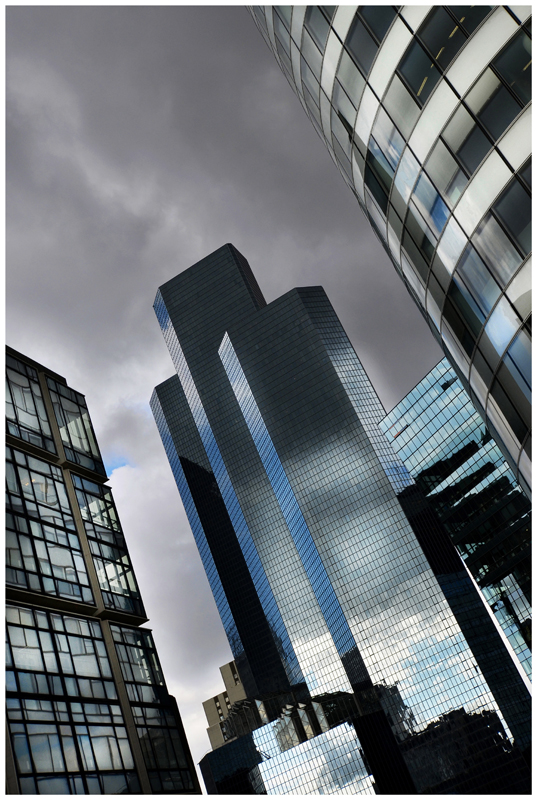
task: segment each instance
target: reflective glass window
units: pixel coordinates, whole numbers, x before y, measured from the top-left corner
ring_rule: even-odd
[[[488,69],[464,99],[467,104],[491,136],[493,140],[497,140],[521,111],[521,106],[491,69]]]
[[[441,139],[439,139],[425,165],[427,173],[437,188],[449,202],[451,206],[455,204],[462,193],[468,182],[468,178]]]
[[[320,82],[320,78],[322,65],[322,55],[318,48],[306,30],[304,29],[302,43],[302,55],[313,73],[318,82]]]
[[[398,70],[420,103],[424,103],[428,98],[441,77],[441,73],[432,61],[430,56],[427,54],[418,41],[414,40],[409,47],[400,63]]]
[[[395,75],[392,80],[389,88],[383,102],[384,106],[404,136],[408,138],[420,113],[420,109],[415,99],[397,75]]]
[[[531,157],[519,171],[518,175],[524,182],[531,191],[532,187],[531,172]]]
[[[472,175],[491,148],[491,143],[464,106],[460,106],[442,133],[442,137],[450,149],[459,159],[465,169]]]
[[[494,6],[484,5],[477,5],[475,6],[451,6],[447,7],[451,12],[462,28],[470,35],[490,12]]]
[[[410,197],[415,182],[420,169],[420,165],[411,150],[407,147],[402,157],[397,170],[395,178],[394,192],[392,194],[392,200],[397,211],[402,215],[404,215],[406,205]]]
[[[74,485],[81,514],[83,519],[103,597],[106,606],[145,616],[141,598],[110,488],[72,474]]]
[[[532,380],[531,373],[532,369],[531,356],[531,337],[524,328],[516,337],[506,353],[505,361],[512,373],[517,375],[517,381],[521,386],[528,400],[531,402],[531,392]]]
[[[488,320],[485,330],[490,341],[499,355],[501,355],[517,331],[520,325],[520,320],[505,297],[502,297]]]
[[[330,26],[320,7],[312,6],[308,6],[306,12],[304,23],[306,30],[309,32],[321,51],[324,51]]]
[[[528,432],[528,426],[523,420],[506,393],[503,386],[497,378],[491,388],[491,394],[512,431],[519,442],[523,442]]]
[[[524,105],[531,100],[531,40],[523,28],[492,62],[494,67],[522,103]]]
[[[365,80],[353,61],[344,49],[343,49],[337,73],[337,78],[355,106],[358,106],[365,84]]]
[[[465,284],[471,292],[474,299],[482,310],[484,315],[487,316],[500,294],[500,289],[498,285],[472,245],[470,243],[462,255],[454,275],[454,281],[458,275],[462,276]]]
[[[345,41],[345,46],[347,50],[351,55],[365,76],[367,76],[371,68],[375,56],[378,49],[378,45],[360,18],[357,13]]]
[[[307,88],[312,97],[315,98],[316,107],[318,107],[319,88],[319,84],[305,60],[301,57],[301,71],[303,86]]]
[[[436,189],[428,178],[426,174],[422,173],[419,178],[414,191],[413,199],[426,221],[434,232],[438,235],[442,230],[449,216],[449,209],[443,201]]]
[[[47,376],[47,382],[49,389],[67,460],[96,471],[102,474],[106,474],[94,433],[84,396]]]
[[[481,330],[486,316],[465,285],[458,277],[455,272],[447,295],[459,311],[465,323],[466,323],[476,338]]]
[[[88,603],[94,602],[78,536],[72,532],[15,514],[6,513],[6,583],[26,589]]]
[[[390,118],[382,107],[379,110],[372,133],[377,143],[393,170],[395,170],[405,146],[405,141]]]
[[[507,284],[518,268],[522,260],[520,255],[493,215],[489,213],[480,224],[472,237],[471,241],[503,288]]]
[[[111,629],[122,672],[124,678],[145,763],[150,772],[151,782],[154,787],[168,786],[168,792],[174,788],[181,791],[194,789],[186,758],[182,737],[179,729],[174,702],[167,692],[157,653],[150,632],[143,629],[134,629],[113,624]]]
[[[291,28],[292,6],[274,6],[274,10],[280,17],[286,27],[289,32]]]
[[[395,7],[379,5],[361,6],[359,9],[360,14],[376,37],[379,42],[384,38],[396,14]]]
[[[386,171],[386,163],[383,163],[383,158],[381,153],[377,150],[378,157],[369,150],[368,151],[364,179],[366,185],[385,214],[387,213],[388,199],[386,184],[391,181],[389,177],[389,172]]]
[[[50,464],[40,459],[25,454],[15,449],[7,448],[6,480],[7,484],[7,504],[12,511],[47,524],[51,524],[71,531],[75,531],[75,525],[66,491],[62,470],[58,466]]]
[[[117,696],[99,622],[95,620],[87,620],[57,613],[37,611],[8,604],[6,611],[8,634],[6,657],[13,670],[9,690],[18,693],[59,697],[65,699],[66,696],[102,700],[116,700]]]
[[[52,453],[56,453],[49,422],[36,370],[7,354],[6,359],[6,418],[7,432],[30,443],[47,450]]]
[[[430,13],[418,31],[419,36],[442,69],[446,68],[458,52],[466,40],[466,36],[454,21],[453,17],[442,7],[436,7]]]
[[[443,318],[449,325],[455,336],[461,344],[466,353],[471,356],[475,346],[475,334],[471,333],[467,326],[463,323],[461,315],[467,320],[472,317],[470,321],[474,323],[473,327],[480,328],[479,320],[475,321],[475,314],[470,314],[464,299],[458,291],[456,285],[452,283],[450,287],[450,295],[446,299],[443,310]],[[457,307],[461,310],[459,315],[455,309]]]
[[[531,249],[531,198],[519,182],[515,179],[510,184],[493,207],[495,213],[504,225],[506,229],[523,254],[527,255]]]
[[[421,251],[428,264],[433,256],[437,241],[436,236],[427,223],[415,204],[410,202],[405,226],[419,246]]]

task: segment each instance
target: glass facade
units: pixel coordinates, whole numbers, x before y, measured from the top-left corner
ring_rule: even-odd
[[[531,6],[432,6],[250,7],[253,19],[394,265],[524,489],[530,492],[530,387],[531,133]]]
[[[386,417],[379,427],[424,494],[450,536],[466,566],[472,574],[527,674],[531,677],[531,504],[517,484],[512,472],[470,400],[455,372],[444,358]]]
[[[154,308],[177,373],[154,390],[151,406],[209,578],[247,698],[232,705],[225,719],[226,743],[205,757],[200,765],[210,793],[357,793],[407,793],[478,792],[502,785],[511,792],[527,791],[525,758],[530,740],[529,693],[526,676],[496,627],[487,607],[418,484],[378,429],[385,412],[322,288],[295,289],[267,306],[245,258],[229,243],[159,288]],[[464,742],[465,759],[457,757],[457,742]],[[322,37],[322,19],[317,19],[316,36]]]
[[[7,594],[6,695],[8,735],[7,794],[200,794],[199,787],[175,700],[168,694],[150,632],[137,626],[147,621],[116,510],[83,396],[66,386],[64,379],[9,348],[6,357],[7,388],[6,403],[6,574]],[[130,659],[133,665],[127,675],[123,662]]]

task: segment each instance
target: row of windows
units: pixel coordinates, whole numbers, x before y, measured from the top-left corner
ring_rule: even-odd
[[[8,582],[14,585],[85,602],[93,602],[92,595],[61,468],[7,447],[6,474],[8,506],[13,513],[9,515],[10,527],[6,541],[7,549]],[[145,614],[113,501],[110,488],[72,475],[81,513],[84,520],[105,605],[140,615]]]
[[[52,453],[56,452],[41,389],[36,370],[11,356],[6,355],[6,416],[7,432],[32,444],[47,450]]]
[[[101,474],[106,475],[84,397],[79,393],[47,376],[47,381],[56,419],[60,432],[67,460],[95,471]]]

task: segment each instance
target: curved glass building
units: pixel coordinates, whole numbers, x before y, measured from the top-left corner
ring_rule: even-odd
[[[252,6],[251,13],[302,105],[374,229],[399,274],[526,491],[530,482],[530,273],[531,33],[530,6],[374,6],[326,7],[302,6]]]

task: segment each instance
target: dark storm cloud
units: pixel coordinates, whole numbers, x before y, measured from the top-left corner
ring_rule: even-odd
[[[114,472],[112,484],[170,688],[177,695],[196,760],[208,747],[201,701],[220,690],[217,667],[229,657],[229,651],[147,403],[153,387],[171,374],[172,368],[151,307],[157,286],[229,240],[247,256],[268,301],[299,285],[323,284],[388,409],[442,357],[425,325],[247,13],[238,7],[96,7],[8,7],[7,12],[7,123],[8,343],[65,376],[70,384],[86,394],[101,446],[109,464],[126,464]]]

